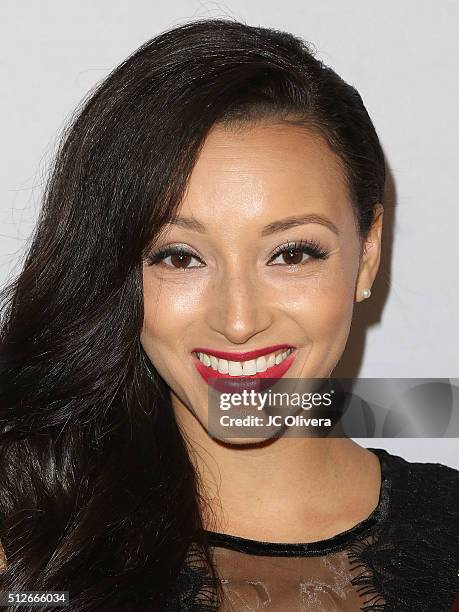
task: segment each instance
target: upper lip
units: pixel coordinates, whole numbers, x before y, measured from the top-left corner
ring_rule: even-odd
[[[264,355],[272,353],[282,349],[296,348],[294,346],[286,344],[279,344],[251,351],[235,353],[233,352],[222,351],[206,348],[197,348],[193,349],[193,352],[199,352],[214,356],[218,358],[234,361],[248,361]]]

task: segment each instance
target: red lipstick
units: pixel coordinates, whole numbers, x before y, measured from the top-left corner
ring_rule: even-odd
[[[219,373],[219,372],[201,362],[196,355],[193,354],[193,361],[198,372],[207,384],[217,390],[231,392],[229,391],[239,392],[244,389],[255,389],[260,391],[270,387],[279,379],[283,377],[294,361],[297,353],[294,350],[290,355],[279,364],[276,364],[263,372],[258,372],[253,375],[232,376],[228,374]],[[209,351],[206,349],[199,349],[199,352],[204,352],[225,360],[231,354],[231,361],[244,361],[241,355],[252,355],[256,354],[259,356],[277,351],[284,348],[296,348],[289,345],[277,345],[277,346],[250,352],[235,354],[240,358],[235,360],[234,353],[215,351]]]

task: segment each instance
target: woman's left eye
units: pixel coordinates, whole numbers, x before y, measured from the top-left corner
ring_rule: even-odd
[[[272,261],[280,257],[284,257],[284,265],[301,265],[312,259],[326,259],[330,254],[315,241],[309,240],[290,243],[277,249],[270,261]],[[303,259],[304,255],[307,255],[306,259]]]

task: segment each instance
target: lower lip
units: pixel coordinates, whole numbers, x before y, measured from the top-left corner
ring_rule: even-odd
[[[273,366],[264,371],[253,375],[237,376],[231,376],[228,374],[223,374],[204,364],[198,359],[196,355],[192,354],[196,368],[201,376],[208,385],[220,391],[231,390],[229,389],[237,390],[243,388],[249,388],[258,389],[270,387],[275,383],[275,380],[271,381],[268,379],[279,379],[285,374],[292,364],[295,358],[296,354],[295,350],[279,364]]]

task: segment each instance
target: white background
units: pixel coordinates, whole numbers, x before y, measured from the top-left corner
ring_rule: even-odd
[[[40,205],[41,190],[62,126],[80,101],[98,81],[141,44],[166,29],[192,19],[206,17],[228,17],[242,20],[251,25],[263,25],[289,31],[312,43],[319,56],[359,90],[380,137],[390,167],[384,234],[384,254],[381,269],[371,299],[358,305],[348,347],[342,361],[341,375],[373,377],[457,378],[459,374],[458,310],[459,286],[457,282],[459,221],[458,183],[459,103],[459,0],[383,0],[312,0],[197,2],[191,0],[163,3],[144,0],[85,0],[77,2],[66,0],[2,0],[0,7],[1,144],[0,159],[0,286],[18,270]],[[364,446],[383,447],[410,460],[441,462],[459,468],[458,440],[454,439],[360,439]]]

